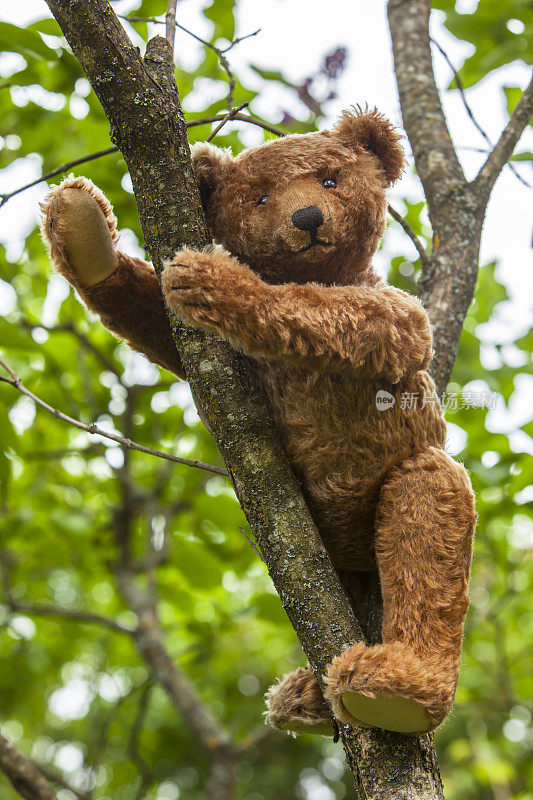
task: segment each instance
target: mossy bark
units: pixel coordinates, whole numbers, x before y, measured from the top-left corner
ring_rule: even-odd
[[[175,339],[194,394],[198,398],[231,475],[234,487],[261,549],[277,591],[311,665],[320,678],[332,657],[363,636],[330,562],[285,455],[252,366],[225,343],[213,336],[174,323]],[[149,41],[144,59],[126,36],[116,16],[105,0],[46,0],[98,96],[111,125],[111,137],[123,153],[130,172],[147,248],[159,274],[163,260],[185,245],[202,249],[209,241],[193,172],[168,41],[159,37]],[[359,796],[368,800],[407,798],[414,800],[436,800],[443,796],[431,737],[404,737],[377,730],[355,731],[346,726],[341,732]]]

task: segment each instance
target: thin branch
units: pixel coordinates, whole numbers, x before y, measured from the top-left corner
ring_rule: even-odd
[[[155,583],[149,580],[147,586],[141,587],[136,580],[136,571],[131,569],[131,530],[134,517],[128,502],[126,474],[122,486],[121,514],[115,514],[114,525],[115,539],[120,555],[115,565],[115,571],[118,587],[125,602],[136,615],[139,621],[134,638],[140,653],[152,672],[153,677],[165,690],[171,701],[194,733],[199,743],[210,757],[218,747],[231,747],[232,743],[228,735],[198,696],[195,687],[186,675],[179,670],[166,648],[157,612],[157,599]]]
[[[116,442],[128,449],[137,451],[173,462],[208,471],[219,475],[228,476],[228,472],[225,469],[196,460],[190,460],[137,444],[130,439],[104,430],[94,423],[86,424],[52,407],[24,386],[21,380],[12,369],[4,360],[0,359],[0,364],[9,374],[11,378],[0,377],[0,382],[4,382],[12,386],[31,399],[38,405],[59,419],[70,424],[79,429],[93,435],[98,435]]]
[[[140,588],[122,556],[116,567],[117,580],[122,595],[127,604],[138,617],[139,625],[134,635],[137,646],[142,656],[150,668],[155,680],[164,688],[174,706],[180,712],[195,735],[199,743],[208,753],[219,745],[227,745],[229,741],[228,736],[197,695],[195,688],[189,678],[179,670],[165,646],[151,591]],[[120,534],[117,538],[120,547]]]
[[[0,554],[0,577],[7,607],[12,611],[35,616],[56,616],[74,621],[104,626],[118,632],[130,635],[134,634],[134,629],[124,626],[112,618],[90,612],[49,605],[35,605],[17,601],[14,597],[9,573],[8,560],[8,554],[5,552]]]
[[[247,540],[251,547],[262,562],[265,563],[264,558],[256,542],[250,537],[249,537],[244,528],[241,525],[239,528],[240,531]]]
[[[174,55],[175,33],[176,29],[176,12],[177,0],[168,0],[167,11],[165,17],[165,35],[170,45],[172,56]]]
[[[406,220],[388,203],[387,208],[389,213],[402,227],[413,243],[419,254],[423,270],[425,271],[429,269],[430,264],[430,260],[420,240]]]
[[[135,633],[135,629],[127,627],[112,618],[101,615],[95,613],[48,605],[34,605],[16,601],[11,599],[7,601],[7,605],[10,610],[31,616],[55,616],[76,622],[92,624],[106,627],[116,632],[131,635]]]
[[[237,108],[231,109],[228,113],[220,122],[215,128],[209,136],[206,141],[211,142],[213,138],[217,135],[227,122],[235,118],[238,113],[249,105],[248,101]]]
[[[502,133],[498,142],[488,157],[474,181],[474,186],[478,194],[486,201],[499,174],[512,155],[516,145],[533,114],[533,77],[523,93],[509,120],[508,124]]]
[[[257,36],[261,31],[261,27],[253,32],[240,37],[238,37],[231,42],[230,45],[222,50],[222,53],[227,53],[235,46],[241,42],[245,40]]]
[[[107,743],[109,730],[116,719],[121,708],[137,692],[145,687],[152,682],[152,677],[150,676],[133,687],[125,694],[120,696],[105,715],[94,739],[89,744],[88,750],[92,753],[91,761],[88,765],[89,767],[88,786],[92,785],[98,768],[100,764],[100,757]]]
[[[50,784],[39,768],[29,759],[17,750],[4,736],[0,734],[0,767],[16,791],[26,800],[58,800],[57,796]]]
[[[44,174],[39,178],[17,189],[10,193],[0,195],[0,208],[10,199],[21,192],[36,185],[41,182],[67,171],[71,168],[80,164],[103,157],[114,152],[117,152],[118,148],[114,147],[107,148],[63,164],[51,171]]]
[[[477,120],[467,100],[463,84],[459,74],[445,51],[439,43],[430,36],[430,42],[436,47],[443,57],[453,74],[455,82],[465,109],[473,124],[492,150],[493,144],[486,132]],[[507,162],[507,165],[520,182],[530,189],[530,184],[522,177],[510,162]],[[464,149],[475,149],[473,148],[461,148]],[[478,152],[486,152],[482,150]]]
[[[96,159],[115,152],[119,152],[118,147],[112,147],[99,151],[61,165],[31,182],[20,187],[10,193],[0,194],[0,208],[11,198],[25,190],[67,171],[76,166]],[[231,117],[232,122],[234,120],[254,125],[274,134],[280,136],[284,136],[288,134],[280,128],[254,117],[238,113]],[[220,114],[208,117],[191,120],[186,123],[187,128],[195,127],[206,124],[211,124],[218,121],[227,120],[227,115]]]
[[[260,29],[232,41],[228,47],[221,49],[212,43],[202,38],[179,23],[175,21],[175,12],[176,0],[169,0],[169,11],[173,5],[174,27],[172,31],[172,18],[168,10],[164,21],[153,17],[125,16],[119,16],[123,19],[129,22],[160,24],[166,24],[166,37],[174,52],[174,40],[175,28],[178,28],[206,47],[212,50],[217,56],[221,66],[226,73],[228,80],[229,89],[226,98],[226,104],[230,112],[233,104],[233,96],[236,84],[236,80],[225,54],[231,50],[234,46],[248,38],[255,36],[260,32]]]

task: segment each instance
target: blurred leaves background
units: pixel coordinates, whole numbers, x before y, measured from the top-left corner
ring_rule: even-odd
[[[263,694],[275,678],[303,663],[302,653],[264,568],[239,528],[247,525],[226,479],[134,452],[64,424],[0,382],[0,486],[3,595],[0,610],[0,717],[2,733],[44,768],[63,800],[203,799],[209,764],[202,750],[127,634],[99,625],[14,607],[53,607],[109,617],[128,629],[137,621],[116,586],[117,523],[126,506],[131,510],[131,550],[139,566],[138,582],[154,585],[165,646],[212,714],[238,742],[257,734],[259,744],[246,749],[239,766],[236,799],[253,800],[281,799],[339,800],[353,792],[340,747],[327,739],[262,733]],[[506,288],[497,280],[494,263],[481,268],[476,299],[468,313],[449,396],[450,447],[470,470],[478,500],[479,521],[461,680],[452,718],[435,734],[448,800],[533,800],[533,701],[532,460],[530,456],[533,422],[515,413],[518,392],[531,387],[533,335],[527,329],[512,343],[498,337],[498,316],[507,301]],[[187,387],[129,350],[89,316],[62,279],[52,275],[37,229],[29,233],[21,256],[0,252],[1,284],[11,309],[0,322],[0,351],[30,390],[67,414],[126,434],[139,443],[220,465],[216,446],[197,418]],[[0,168],[28,156],[40,159],[44,171],[109,145],[109,125],[75,58],[66,50],[56,22],[43,18],[24,30],[0,21],[0,47],[23,57],[15,72],[0,79]],[[452,1],[438,0],[450,32],[473,46],[458,75],[466,88],[515,58],[531,61],[533,5],[525,0],[481,0],[475,13],[459,13]],[[298,133],[321,125],[349,50],[341,47],[317,57],[316,72],[299,86],[284,77],[282,57],[268,70],[255,66],[255,73],[266,83],[280,83],[302,102],[287,108],[282,120],[266,120]],[[189,119],[225,113],[228,78],[216,51],[207,45],[195,69],[177,67],[176,78]],[[124,161],[114,153],[76,168],[103,189],[115,207],[125,244],[135,253],[143,241]],[[210,44],[225,50],[241,32],[234,0],[217,0],[203,9],[212,24]],[[391,255],[390,281],[413,292],[420,267],[398,247]],[[402,212],[415,232],[430,244],[424,204],[405,201]],[[468,402],[473,393],[490,392],[497,411],[512,420],[506,433],[498,432],[493,410]],[[227,126],[215,140],[219,146],[243,147],[242,126]],[[147,18],[165,13],[162,0],[142,0],[130,14]],[[232,104],[253,103],[260,90],[247,88],[236,75]],[[208,138],[209,125],[190,129],[190,141]],[[0,797],[15,800],[15,792],[0,775]],[[509,109],[517,102],[518,88],[505,86]],[[131,23],[140,38],[148,38],[148,23]]]

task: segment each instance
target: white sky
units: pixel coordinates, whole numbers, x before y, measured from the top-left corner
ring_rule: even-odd
[[[386,16],[386,0],[364,1],[328,0],[326,14],[323,0],[272,0],[267,6],[254,0],[240,0],[238,36],[261,28],[260,34],[239,44],[228,56],[235,71],[251,87],[262,85],[255,74],[245,67],[249,61],[263,67],[281,70],[289,79],[302,80],[317,70],[324,54],[341,45],[348,47],[349,61],[338,85],[339,97],[327,104],[328,116],[324,127],[334,121],[342,109],[356,103],[375,105],[397,124],[401,123]],[[501,305],[495,318],[487,328],[484,355],[487,367],[495,365],[497,356],[489,341],[505,342],[526,331],[531,326],[533,298],[533,265],[531,255],[531,191],[525,187],[505,168],[497,183],[489,205],[482,241],[481,264],[495,259],[499,261],[498,278],[508,287],[512,301]],[[529,79],[529,68],[516,62],[485,79],[466,93],[477,119],[495,143],[506,121],[503,85],[525,86]],[[38,202],[46,194],[46,185],[42,184],[12,199],[0,212],[0,238],[13,254],[20,252],[22,240],[38,216]],[[486,146],[482,138],[468,118],[457,92],[443,92],[442,97],[451,133],[467,176],[473,178],[484,159],[483,155],[462,148]],[[271,85],[254,104],[255,110],[274,122],[278,121],[282,110],[297,108],[298,101],[282,87]],[[34,157],[7,168],[0,177],[0,192],[8,191],[40,175],[40,160]],[[525,422],[530,416],[532,382],[525,380],[511,419],[500,409],[495,415],[494,427],[507,430]],[[453,63],[460,65],[471,48],[450,35],[442,25],[443,16],[439,11],[432,14],[432,34],[445,49]],[[49,14],[44,0],[24,0],[7,8],[1,13],[4,20],[22,25]],[[202,0],[179,0],[177,20],[201,36],[209,35],[210,25],[201,15]],[[176,47],[182,66],[197,66],[201,48],[186,34],[177,30]],[[393,228],[389,231],[385,248],[375,261],[379,269],[384,272],[386,259],[395,253],[400,239],[406,253],[415,253],[402,231]],[[418,179],[407,174],[391,193],[391,199],[401,211],[400,197],[406,194],[411,201],[423,198]],[[437,82],[441,88],[449,84],[450,69],[438,53],[434,53]],[[194,96],[187,98],[186,108],[203,107],[208,87],[200,80]],[[528,131],[516,150],[533,150],[533,135]],[[533,183],[533,175],[527,163],[516,167],[529,183]],[[128,0],[121,0],[114,7],[127,14],[134,4]],[[513,443],[518,450],[527,445],[525,435],[515,434]],[[254,144],[255,131],[250,126],[247,130],[247,144]],[[461,0],[464,11],[476,6],[476,0]],[[220,96],[211,85],[209,99],[224,95],[224,87],[220,87]]]

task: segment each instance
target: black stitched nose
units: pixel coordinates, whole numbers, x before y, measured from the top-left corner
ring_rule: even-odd
[[[297,210],[292,216],[292,221],[295,227],[304,231],[312,231],[318,229],[324,222],[323,214],[317,206],[310,206],[305,208]]]

